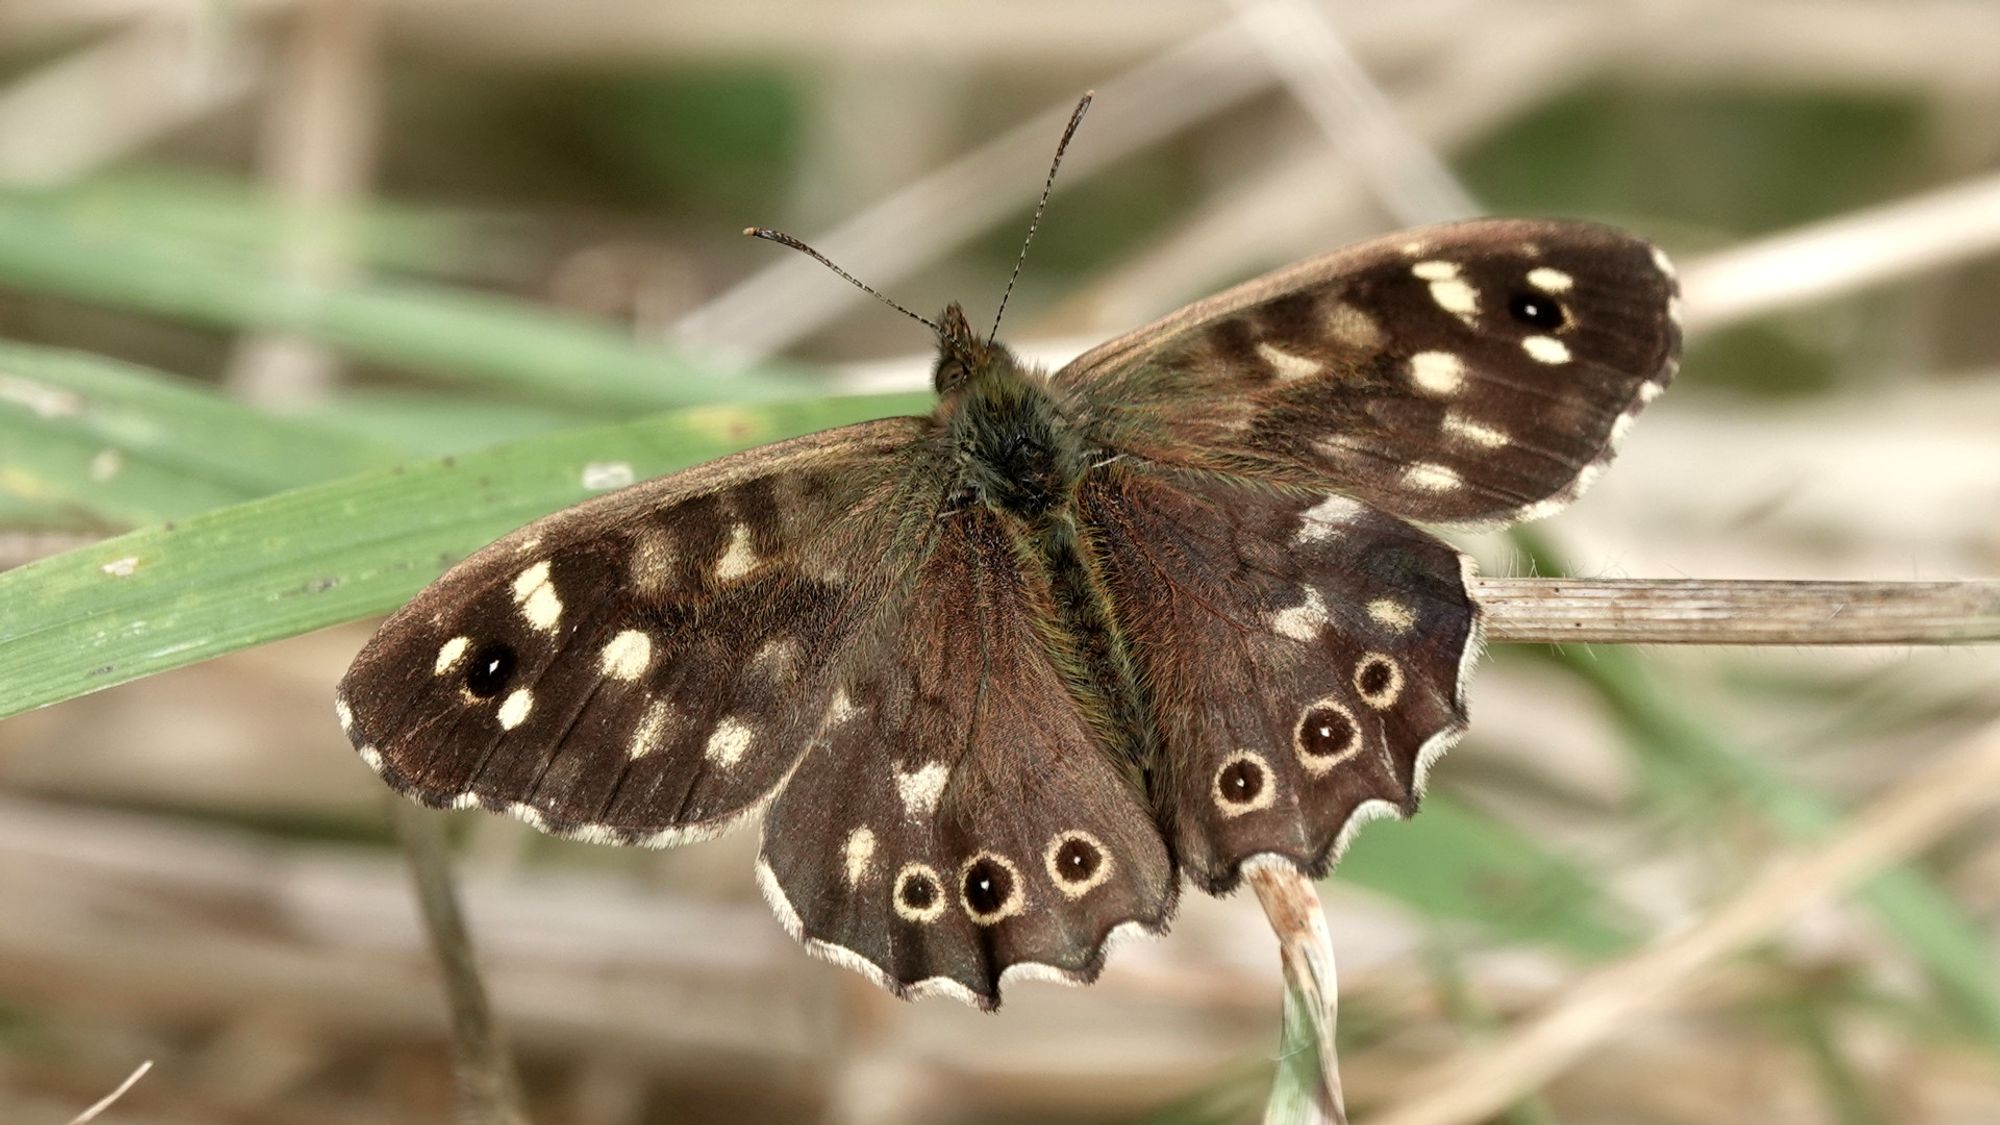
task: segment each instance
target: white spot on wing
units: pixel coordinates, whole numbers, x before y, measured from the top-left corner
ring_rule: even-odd
[[[1461,390],[1467,369],[1461,358],[1453,353],[1441,351],[1427,351],[1413,354],[1408,361],[1410,378],[1420,390],[1435,395],[1451,395]]]
[[[1669,278],[1677,277],[1677,270],[1669,257],[1657,245],[1650,248],[1652,261],[1662,274]]]
[[[706,744],[705,755],[709,760],[725,766],[731,766],[741,759],[751,743],[753,732],[747,725],[733,717],[724,717],[717,725]]]
[[[446,641],[439,649],[434,662],[434,675],[443,675],[452,669],[463,656],[469,645],[469,638],[465,636],[455,636]]]
[[[850,887],[857,886],[866,874],[876,848],[876,839],[871,829],[865,826],[853,830],[847,838],[844,851],[846,881]]]
[[[1569,348],[1561,341],[1553,337],[1544,335],[1533,335],[1522,340],[1522,347],[1530,357],[1540,362],[1548,364],[1560,364],[1569,362],[1571,355]]]
[[[732,528],[730,541],[714,568],[715,577],[723,581],[732,581],[750,572],[757,564],[758,560],[751,543],[751,529],[747,524],[739,523]]]
[[[1433,463],[1419,463],[1408,466],[1403,475],[1403,482],[1406,486],[1428,492],[1447,492],[1456,490],[1462,483],[1458,474],[1450,468]]]
[[[1574,285],[1574,280],[1568,273],[1549,267],[1539,267],[1529,271],[1526,276],[1526,280],[1535,287],[1549,293],[1561,293],[1570,290]]]
[[[1450,279],[1430,282],[1429,288],[1434,301],[1447,312],[1467,321],[1478,314],[1478,293],[1472,286],[1461,280]]]
[[[1269,343],[1260,343],[1255,347],[1259,356],[1269,363],[1280,380],[1293,381],[1308,378],[1318,374],[1322,366],[1319,362],[1287,352]]]
[[[634,760],[644,757],[658,746],[669,722],[673,716],[673,706],[665,699],[654,699],[645,708],[628,745],[628,757]]]
[[[344,698],[335,698],[335,710],[341,729],[345,732],[351,731],[353,724],[353,716],[351,708]]]
[[[1269,615],[1270,626],[1275,632],[1292,639],[1302,641],[1312,641],[1328,621],[1327,607],[1322,595],[1315,587],[1303,587],[1304,600],[1301,605],[1278,611]]]
[[[949,768],[941,762],[932,762],[914,771],[906,772],[899,770],[895,771],[895,782],[899,797],[907,813],[913,817],[927,816],[935,811],[949,776]]]
[[[1326,540],[1337,534],[1341,528],[1354,522],[1368,510],[1359,501],[1340,495],[1330,495],[1322,501],[1303,512],[1301,525],[1295,536],[1295,542],[1302,543]]]
[[[550,564],[546,559],[524,570],[517,576],[513,588],[514,597],[528,623],[538,630],[547,631],[554,629],[562,613],[562,603],[550,579]]]
[[[1405,632],[1414,626],[1414,615],[1407,605],[1395,599],[1389,598],[1379,598],[1368,602],[1366,609],[1371,619],[1394,632]]]
[[[1414,264],[1411,268],[1411,273],[1418,278],[1428,281],[1447,280],[1457,278],[1460,273],[1460,267],[1457,263],[1441,260],[1427,260]]]
[[[615,635],[603,648],[600,655],[600,666],[604,674],[615,679],[629,681],[636,679],[644,672],[650,661],[652,644],[648,634],[637,630],[624,630]]]
[[[528,716],[532,708],[532,696],[528,689],[517,689],[506,697],[496,714],[502,729],[511,730],[520,726]]]
[[[1505,433],[1497,429],[1472,420],[1459,413],[1447,413],[1442,422],[1442,428],[1448,434],[1489,449],[1502,448],[1509,444],[1509,439]]]

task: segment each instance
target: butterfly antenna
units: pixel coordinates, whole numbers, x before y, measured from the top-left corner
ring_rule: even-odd
[[[856,287],[907,316],[925,325],[935,333],[942,334],[940,326],[928,319],[913,312],[850,274],[817,250],[795,237],[776,230],[754,226],[743,229],[745,235],[774,242],[805,254],[817,261]]]
[[[995,317],[987,342],[990,346],[996,337],[1007,304],[1027,256],[1028,250],[1047,205],[1062,158],[1094,97],[1094,91],[1086,91],[1079,101],[1061,137],[1042,192]]]

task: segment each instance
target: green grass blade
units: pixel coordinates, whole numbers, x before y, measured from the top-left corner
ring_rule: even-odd
[[[275,639],[389,610],[409,597],[454,561],[506,531],[592,494],[582,482],[590,465],[625,461],[642,480],[738,449],[805,432],[928,407],[929,396],[900,395],[818,400],[741,409],[694,408],[618,425],[551,435],[458,457],[321,484],[194,516],[171,527],[151,527],[0,574],[0,717]]]
[[[0,283],[224,328],[281,331],[315,339],[349,355],[444,376],[485,381],[551,401],[621,407],[733,402],[793,397],[812,392],[807,380],[760,371],[719,374],[662,349],[642,346],[612,327],[520,302],[427,284],[378,280],[316,285],[290,276],[248,255],[228,253],[200,240],[133,231],[75,211],[51,208],[18,198],[0,197]]]
[[[125,526],[174,518],[387,464],[407,454],[399,446],[311,422],[259,413],[202,387],[127,364],[80,353],[0,342],[0,491],[25,500],[70,507]]]

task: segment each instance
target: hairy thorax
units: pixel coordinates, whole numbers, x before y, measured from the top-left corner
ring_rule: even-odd
[[[947,425],[960,472],[962,498],[1038,523],[1063,507],[1091,462],[1089,446],[1040,374],[1023,368],[1004,352],[970,376],[941,404],[941,420]]]

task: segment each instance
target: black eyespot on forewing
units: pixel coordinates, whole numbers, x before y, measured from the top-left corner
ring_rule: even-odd
[[[1567,314],[1559,301],[1545,294],[1524,291],[1514,293],[1509,297],[1508,310],[1513,319],[1522,324],[1543,331],[1553,331],[1562,328],[1567,322]]]
[[[517,657],[513,649],[504,642],[492,641],[481,645],[472,655],[467,665],[464,680],[465,689],[476,698],[485,699],[498,695],[509,686],[518,667]]]
[[[1374,660],[1364,664],[1358,673],[1357,686],[1365,695],[1377,695],[1389,687],[1395,670],[1384,660]]]

